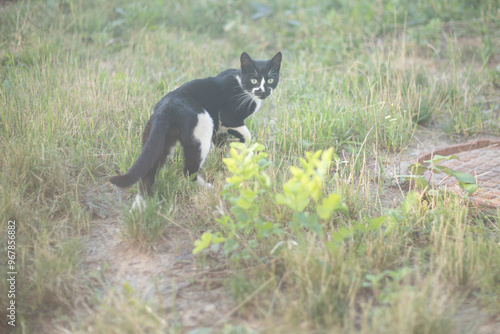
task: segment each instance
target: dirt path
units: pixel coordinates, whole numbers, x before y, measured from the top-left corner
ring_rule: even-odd
[[[158,249],[149,251],[122,239],[121,233],[121,225],[116,217],[94,221],[87,248],[87,257],[86,264],[90,269],[99,270],[102,274],[107,289],[122,289],[124,284],[130,286],[138,297],[152,306],[159,307],[165,311],[165,317],[169,323],[181,324],[183,329],[198,327],[210,326],[228,314],[232,305],[226,296],[222,285],[220,270],[211,270],[207,267],[201,269],[191,255],[192,242],[188,236],[176,236],[175,240],[166,240],[159,242]]]

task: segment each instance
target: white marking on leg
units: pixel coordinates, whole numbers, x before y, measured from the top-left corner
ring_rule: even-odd
[[[142,212],[145,210],[146,206],[146,202],[142,195],[138,194],[137,194],[131,209],[130,212],[137,209]]]
[[[206,110],[202,113],[198,114],[198,122],[193,132],[193,137],[199,142],[200,146],[200,159],[201,159],[198,172],[197,179],[198,184],[206,189],[211,189],[213,188],[211,184],[204,181],[202,177],[199,175],[199,171],[201,168],[207,157],[211,147],[211,141],[213,133],[213,126],[214,128],[213,120]]]
[[[213,120],[206,110],[202,113],[198,114],[198,122],[193,132],[193,136],[200,144],[200,159],[201,157],[200,168],[202,166],[210,150],[211,146],[211,140],[213,133]]]
[[[227,128],[235,131],[236,131],[242,135],[245,140],[245,142],[250,142],[252,137],[251,138],[251,134],[247,127],[244,124],[243,126],[232,128]]]
[[[203,188],[207,190],[212,190],[213,188],[213,186],[209,183],[205,181],[204,180],[198,173],[197,178],[197,183]]]
[[[236,131],[242,135],[245,140],[245,142],[250,142],[252,137],[250,132],[248,129],[245,125],[238,127],[226,127],[222,125],[219,128],[218,133],[225,134],[223,133],[228,133],[229,130],[233,130]]]

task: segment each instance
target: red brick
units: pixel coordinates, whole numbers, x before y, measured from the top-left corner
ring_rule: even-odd
[[[441,161],[440,165],[475,176],[478,183],[482,188],[473,196],[480,200],[486,200],[490,206],[496,207],[500,207],[500,141],[484,140],[480,140],[475,142],[455,145],[421,154],[417,160],[420,164],[425,160],[430,160],[433,155],[438,154],[444,156],[454,154],[461,158],[458,160]],[[458,191],[463,192],[459,188],[455,179],[451,177],[445,179],[446,175],[442,173],[438,174],[434,173],[431,181],[434,185],[438,185],[442,188],[446,188],[454,192]],[[430,173],[426,173],[424,177],[429,178]]]

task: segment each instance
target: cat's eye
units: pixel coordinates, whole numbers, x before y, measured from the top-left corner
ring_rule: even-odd
[[[251,79],[250,82],[255,85],[256,84],[258,83],[258,80],[254,78],[255,79]]]
[[[274,79],[272,78],[270,78],[266,81],[270,84],[272,84],[274,81]]]

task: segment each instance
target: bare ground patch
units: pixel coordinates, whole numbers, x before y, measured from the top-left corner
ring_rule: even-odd
[[[147,250],[125,240],[121,233],[122,226],[117,218],[110,218],[101,220],[94,221],[87,248],[87,259],[86,264],[90,269],[101,272],[107,290],[114,289],[123,289],[125,285],[132,288],[136,296],[153,307],[163,310],[165,318],[170,325],[175,324],[179,325],[186,330],[191,328],[211,326],[227,314],[231,308],[231,302],[227,297],[222,285],[223,269],[200,265],[192,258],[192,239],[186,234],[178,233],[173,237],[159,242],[157,249]]]

